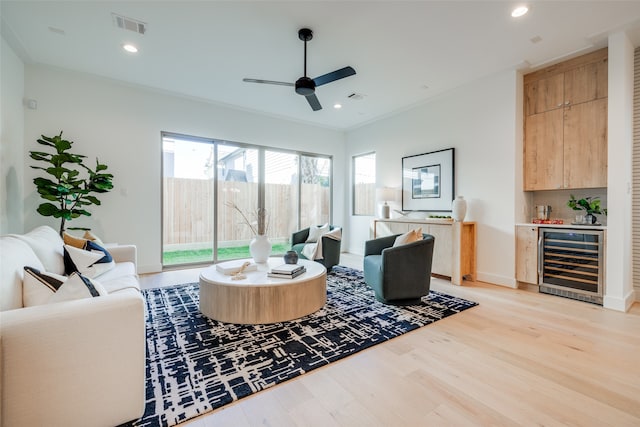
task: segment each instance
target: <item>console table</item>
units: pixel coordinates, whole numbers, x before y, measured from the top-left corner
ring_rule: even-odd
[[[404,218],[394,219],[374,219],[373,224],[373,238],[402,233],[421,227],[423,233],[433,235],[435,240],[432,268],[432,273],[439,276],[444,276],[451,279],[452,284],[461,286],[463,279],[475,280],[476,274],[476,222],[456,222],[447,220]]]

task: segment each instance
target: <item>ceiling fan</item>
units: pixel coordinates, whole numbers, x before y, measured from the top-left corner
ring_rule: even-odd
[[[300,40],[304,41],[304,76],[299,78],[295,83],[284,82],[268,80],[245,78],[243,80],[244,82],[290,86],[295,87],[295,92],[306,98],[313,111],[317,111],[323,109],[315,93],[315,88],[322,85],[347,77],[357,74],[352,67],[348,66],[320,76],[313,79],[307,77],[307,42],[313,38],[313,31],[307,28],[303,28],[298,31],[298,36]]]

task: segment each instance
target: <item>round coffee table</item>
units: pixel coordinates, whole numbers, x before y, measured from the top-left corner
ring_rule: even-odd
[[[223,322],[241,324],[262,324],[280,322],[299,318],[319,310],[326,302],[326,268],[316,261],[299,260],[298,264],[306,266],[307,272],[293,279],[267,277],[267,271],[285,263],[282,257],[268,258],[267,263],[258,264],[258,270],[245,273],[246,279],[232,280],[232,276],[217,271],[215,264],[207,268],[200,274],[200,311],[209,318]]]

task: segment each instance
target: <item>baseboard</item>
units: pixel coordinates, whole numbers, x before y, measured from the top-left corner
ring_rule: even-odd
[[[363,248],[361,247],[357,247],[359,248],[349,248],[347,252],[355,255],[362,256],[364,255]]]
[[[609,309],[624,312],[628,311],[631,306],[635,301],[635,293],[632,289],[622,298],[614,297],[605,295],[603,299],[603,307]]]
[[[154,264],[150,265],[138,265],[137,268],[137,272],[138,274],[157,273],[162,272],[162,264]]]
[[[477,272],[476,279],[478,281],[484,282],[501,286],[509,287],[510,288],[517,289],[518,285],[514,277],[510,277],[481,272]]]

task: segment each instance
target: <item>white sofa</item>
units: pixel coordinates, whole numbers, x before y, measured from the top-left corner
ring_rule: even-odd
[[[131,245],[107,247],[116,262],[116,267],[97,278],[108,291],[108,295],[23,308],[22,297],[22,284],[25,266],[60,274],[64,273],[62,239],[52,227],[43,226],[23,235],[0,236],[0,386],[1,400],[0,425],[8,427],[51,426],[114,426],[142,416],[145,402],[145,342],[144,301],[140,293],[136,272],[136,247]]]

